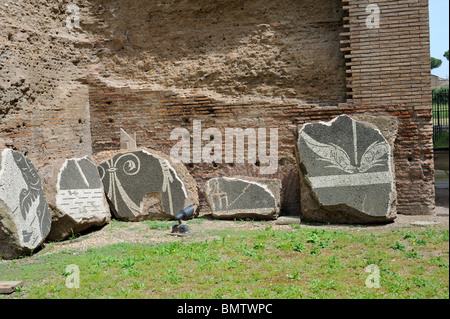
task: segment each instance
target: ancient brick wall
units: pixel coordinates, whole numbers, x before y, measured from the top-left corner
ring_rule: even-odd
[[[2,144],[27,153],[38,168],[54,158],[84,155],[119,148],[119,127],[136,134],[138,145],[154,148],[168,154],[175,142],[168,139],[174,128],[185,128],[192,132],[193,120],[201,120],[203,129],[214,127],[224,133],[225,128],[279,128],[279,166],[277,172],[269,176],[281,178],[285,192],[283,207],[286,214],[298,214],[300,207],[299,179],[295,158],[295,132],[297,125],[316,120],[327,121],[340,114],[391,116],[398,120],[398,135],[395,145],[395,170],[398,195],[398,212],[404,214],[432,214],[434,205],[434,192],[429,53],[428,9],[426,0],[380,1],[335,0],[331,1],[204,1],[80,1],[81,29],[67,30],[65,23],[69,1],[63,1],[53,7],[42,6],[45,1],[14,1],[0,16],[0,82],[0,137]],[[194,163],[187,165],[201,189],[209,177],[226,175],[259,175],[259,168],[252,164]],[[379,11],[379,28],[367,28],[368,4],[377,4]],[[34,12],[35,20],[29,20],[24,12]]]
[[[434,175],[431,111],[429,32],[428,2],[424,0],[412,1],[368,1],[344,0],[344,7],[347,11],[346,24],[346,31],[343,35],[343,40],[347,69],[348,104],[357,107],[369,105],[382,107],[387,104],[401,104],[412,113],[408,126],[408,130],[399,134],[396,144],[396,173],[399,198],[399,212],[406,214],[428,214],[433,210],[434,192]],[[379,28],[367,28],[366,21],[369,14],[366,10],[369,4],[377,4],[379,11]],[[399,119],[404,115],[396,114]]]
[[[313,121],[328,121],[341,114],[348,114],[361,117],[369,114],[378,117],[392,117],[398,120],[398,136],[403,138],[397,138],[394,153],[396,167],[402,160],[402,154],[411,149],[407,138],[414,135],[417,128],[411,121],[415,111],[403,105],[350,106],[346,105],[322,107],[319,109],[317,105],[279,104],[266,102],[254,103],[226,103],[201,95],[183,97],[171,91],[150,91],[137,87],[133,88],[128,87],[116,88],[100,83],[90,85],[91,122],[93,149],[94,153],[101,151],[119,148],[119,134],[120,128],[136,133],[138,145],[155,148],[168,154],[178,140],[169,140],[171,133],[175,128],[186,128],[190,134],[191,151],[194,143],[193,120],[201,121],[202,131],[209,128],[217,128],[224,135],[226,128],[265,128],[268,136],[270,128],[278,128],[278,168],[275,173],[268,175],[261,175],[257,165],[247,163],[247,156],[245,164],[227,163],[191,163],[186,166],[197,181],[200,192],[200,198],[203,210],[208,210],[202,191],[205,183],[209,178],[221,176],[263,176],[271,178],[279,178],[282,182],[284,192],[283,197],[283,214],[295,215],[300,213],[299,175],[295,153],[296,131],[299,125]],[[409,207],[410,201],[402,201],[403,191],[399,196],[399,211],[403,214]],[[202,141],[202,148],[209,141]],[[402,181],[397,179],[397,185],[401,185]],[[427,202],[423,197],[421,205]],[[432,200],[428,204],[432,207]]]

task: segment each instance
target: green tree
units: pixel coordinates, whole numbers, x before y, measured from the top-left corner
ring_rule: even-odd
[[[448,60],[449,60],[449,50],[447,50],[444,54],[443,56]]]
[[[432,57],[431,58],[431,69],[434,69],[440,67],[442,63],[442,60]]]

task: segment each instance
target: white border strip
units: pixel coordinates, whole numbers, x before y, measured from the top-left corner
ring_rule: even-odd
[[[329,188],[334,187],[357,186],[373,185],[382,184],[389,184],[393,183],[392,175],[388,170],[383,172],[365,173],[354,174],[348,175],[336,175],[313,177],[308,177],[314,189],[315,188]]]

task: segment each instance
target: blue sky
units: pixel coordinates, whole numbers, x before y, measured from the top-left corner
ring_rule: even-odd
[[[429,0],[430,30],[430,46],[431,56],[442,60],[442,65],[438,68],[432,70],[432,74],[436,75],[443,78],[448,78],[449,74],[449,62],[443,55],[449,48],[449,0]]]

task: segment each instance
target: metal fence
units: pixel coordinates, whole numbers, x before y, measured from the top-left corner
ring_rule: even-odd
[[[433,121],[433,142],[435,148],[449,147],[449,88],[442,88],[440,89],[434,89],[432,92]]]

